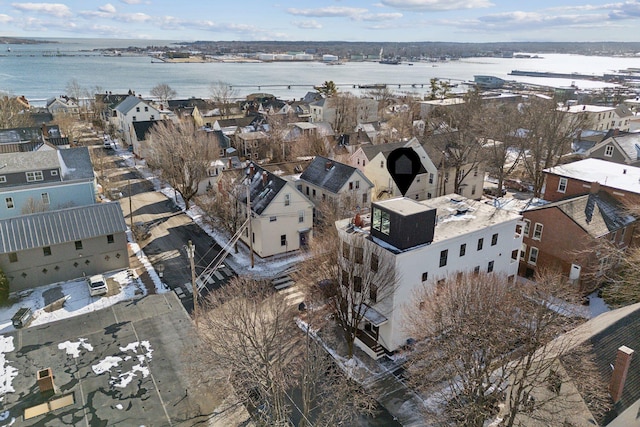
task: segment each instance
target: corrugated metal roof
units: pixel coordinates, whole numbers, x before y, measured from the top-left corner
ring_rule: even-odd
[[[110,202],[32,214],[0,220],[0,253],[16,252],[46,246],[51,246],[67,242],[92,238],[126,231],[127,228],[119,202]]]

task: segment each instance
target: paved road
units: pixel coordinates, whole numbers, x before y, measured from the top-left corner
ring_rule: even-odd
[[[193,308],[191,285],[191,273],[186,250],[187,241],[191,240],[195,246],[195,267],[197,277],[211,262],[222,248],[175,205],[171,199],[153,189],[153,185],[134,168],[128,167],[124,161],[110,151],[113,162],[109,162],[112,166],[107,172],[111,185],[118,188],[122,194],[120,201],[127,225],[133,224],[136,229],[139,223],[150,234],[137,241],[158,273],[162,270],[163,282],[179,296],[186,309],[190,312]],[[203,295],[227,282],[235,273],[228,266],[212,275],[205,289],[200,290]]]

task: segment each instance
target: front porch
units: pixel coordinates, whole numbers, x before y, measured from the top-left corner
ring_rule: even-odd
[[[369,356],[374,360],[378,360],[387,353],[386,349],[378,343],[376,339],[370,335],[370,333],[366,331],[361,329],[357,329],[356,334],[356,338],[354,343]]]

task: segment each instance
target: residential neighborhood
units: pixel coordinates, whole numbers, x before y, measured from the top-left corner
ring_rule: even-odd
[[[477,86],[462,94],[434,93],[430,99],[372,91],[356,96],[325,82],[303,98],[287,101],[265,92],[239,98],[161,99],[134,93],[96,93],[82,100],[66,94],[47,101],[44,108],[33,107],[25,98],[4,98],[21,111],[19,127],[0,111],[0,351],[3,355],[0,424],[10,425],[196,425],[443,425],[591,425],[636,426],[640,395],[640,289],[638,231],[640,192],[639,134],[630,126],[637,113],[628,104],[577,104],[546,90],[497,95]],[[415,173],[389,165],[397,151],[409,150],[416,160]],[[454,346],[460,358],[443,357]],[[571,363],[586,367],[581,374]]]

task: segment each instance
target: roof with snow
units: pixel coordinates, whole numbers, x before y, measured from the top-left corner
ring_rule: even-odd
[[[604,186],[629,192],[640,194],[640,168],[616,163],[603,160],[591,158],[549,168],[544,170],[545,173],[551,174],[587,182],[597,182]]]
[[[612,143],[616,144],[627,158],[632,162],[640,160],[640,133],[620,133],[617,135],[613,135],[597,144],[590,150],[590,153],[601,148],[602,147]]]
[[[628,209],[614,197],[604,190],[598,192],[569,198],[547,204],[543,206],[529,208],[528,211],[533,211],[556,208],[562,212],[579,226],[586,232],[593,237],[600,237],[614,231],[624,228],[636,221],[636,218],[628,213]]]
[[[22,251],[35,248],[55,245],[68,242],[92,238],[106,235],[125,232],[127,228],[119,202],[110,202],[38,213],[0,220],[0,253],[8,253]]]
[[[337,194],[347,183],[358,169],[352,166],[344,164],[328,158],[320,156],[316,156],[311,162],[300,176],[300,180],[305,181],[324,189],[332,193]],[[374,185],[363,174],[359,173],[360,177],[363,182],[361,185],[368,184],[371,189]]]
[[[250,189],[250,198],[252,211],[259,215],[267,208],[287,182],[286,180],[262,168],[254,163],[250,163],[247,167],[242,170],[244,176],[248,176],[251,180]],[[239,200],[245,204],[247,200],[246,192],[242,191],[239,196]]]

